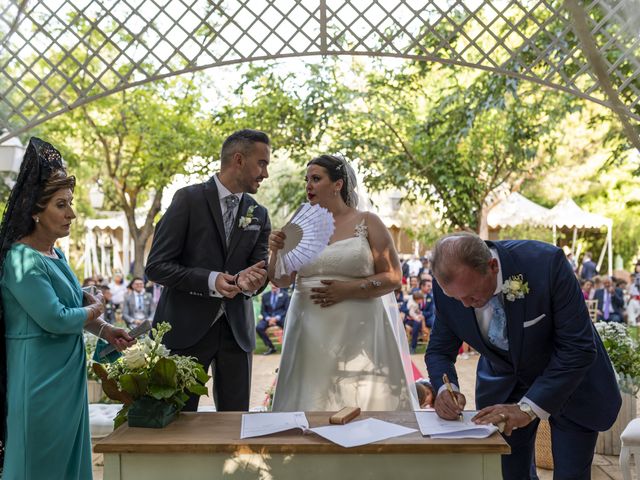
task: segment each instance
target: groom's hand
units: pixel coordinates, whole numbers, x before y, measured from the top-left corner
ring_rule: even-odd
[[[439,417],[448,420],[456,420],[461,412],[462,412],[466,404],[466,399],[464,395],[459,392],[454,392],[453,395],[448,390],[444,389],[437,395],[435,402],[434,407]],[[453,396],[455,394],[458,404],[457,406]]]
[[[265,268],[265,261],[261,261],[240,272],[237,279],[237,284],[243,292],[254,292],[260,289],[265,284],[267,277],[267,271]]]
[[[215,281],[215,285],[216,291],[223,296],[230,299],[235,297],[241,291],[239,287],[235,284],[233,275],[226,274],[221,272],[217,276]]]

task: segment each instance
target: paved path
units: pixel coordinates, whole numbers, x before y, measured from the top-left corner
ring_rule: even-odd
[[[273,383],[280,360],[279,353],[267,356],[259,355],[254,355],[250,405],[250,409],[256,409],[263,405],[266,393]],[[456,365],[460,382],[460,386],[467,399],[467,407],[471,409],[475,408],[475,372],[478,359],[478,355],[472,355],[467,359],[460,358]],[[622,475],[619,468],[617,456],[611,456],[595,455],[592,471],[592,480],[622,480]],[[103,480],[101,458],[96,454],[94,464],[99,463],[94,468],[94,480]],[[423,355],[413,355],[413,362],[426,377]],[[538,474],[541,480],[553,480],[552,471],[539,469]],[[201,405],[213,405],[212,397],[201,397]],[[209,391],[211,391],[211,383],[209,383]]]

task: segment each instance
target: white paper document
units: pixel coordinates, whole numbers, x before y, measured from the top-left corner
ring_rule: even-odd
[[[342,425],[333,425],[329,426],[312,428],[311,431],[338,445],[348,448],[367,444],[391,438],[401,436],[418,430],[371,418],[363,420],[349,423]]]
[[[436,412],[422,411],[416,411],[415,414],[422,435],[434,438],[458,439],[467,438],[485,438],[497,431],[497,427],[493,425],[477,425],[471,421],[477,412],[473,411],[467,411],[463,412],[463,421],[457,420],[446,420],[439,417]]]
[[[241,430],[241,439],[261,436],[284,431],[296,428],[299,428],[304,431],[308,429],[309,425],[308,421],[304,412],[279,412],[275,413],[255,413],[242,415]]]

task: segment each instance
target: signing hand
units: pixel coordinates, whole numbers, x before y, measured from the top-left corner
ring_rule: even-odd
[[[274,253],[284,248],[284,242],[286,238],[285,233],[281,231],[275,230],[270,234],[268,243],[269,245],[269,250],[273,251]]]
[[[115,346],[118,351],[122,351],[136,343],[136,340],[127,333],[124,329],[118,328],[108,325],[103,330],[101,334],[104,339],[111,344]]]
[[[472,419],[473,422],[479,424],[492,424],[497,425],[501,423],[504,424],[504,428],[503,433],[508,436],[516,429],[528,425],[532,420],[528,414],[520,410],[519,405],[507,404],[500,404],[488,407],[479,411]]]
[[[312,293],[310,297],[315,303],[321,305],[321,307],[328,307],[340,302],[345,299],[344,293],[346,289],[343,287],[346,282],[331,280],[322,280],[321,283],[326,287],[317,287],[311,289]]]
[[[253,292],[261,288],[265,284],[267,277],[267,271],[265,268],[265,261],[260,261],[254,265],[240,272],[238,276],[237,283],[241,290],[247,292]]]
[[[216,291],[220,293],[224,297],[232,299],[241,291],[239,287],[235,284],[233,275],[226,274],[221,272],[217,276],[215,281],[215,285]]]
[[[451,393],[448,390],[444,389],[437,395],[435,402],[434,407],[439,417],[448,420],[457,420],[460,414],[463,410],[466,404],[466,398],[461,392],[453,392],[457,399],[459,406],[457,406]]]

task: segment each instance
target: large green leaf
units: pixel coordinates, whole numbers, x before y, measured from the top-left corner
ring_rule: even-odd
[[[208,390],[206,386],[199,384],[195,383],[188,386],[187,387],[187,388],[191,393],[199,395],[208,395]]]
[[[139,374],[122,374],[119,380],[122,389],[133,397],[138,398],[146,394],[147,389],[149,382],[145,375]]]
[[[150,382],[152,387],[161,387],[172,388],[174,392],[177,387],[177,368],[175,362],[168,358],[160,358],[150,372]]]

